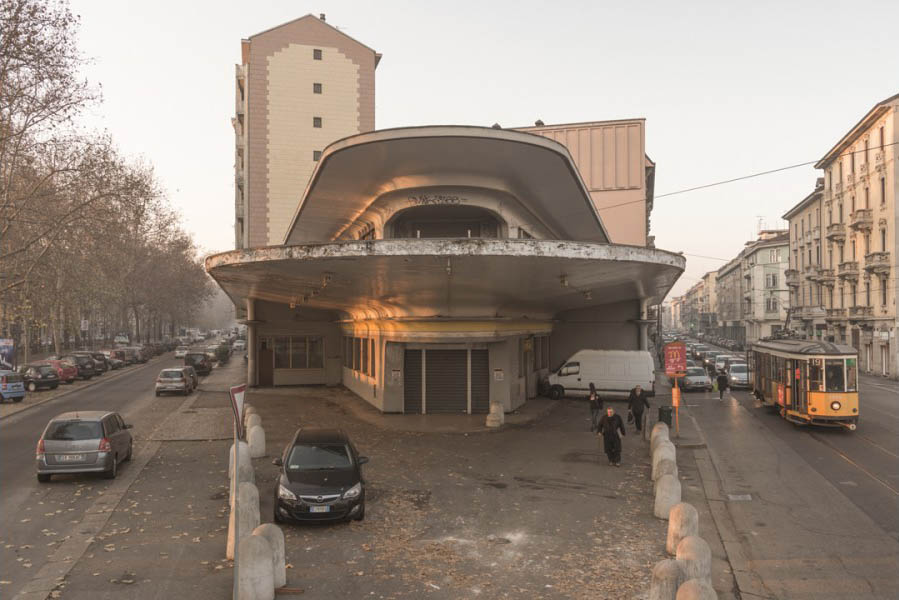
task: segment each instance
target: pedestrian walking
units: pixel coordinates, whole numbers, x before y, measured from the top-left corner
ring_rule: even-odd
[[[642,430],[643,414],[645,408],[650,408],[646,393],[638,383],[630,392],[628,400],[628,407],[634,418],[636,428],[637,432]]]
[[[724,393],[728,386],[728,379],[727,375],[724,371],[720,371],[717,377],[716,381],[719,393],[719,400],[723,400]]]
[[[588,397],[591,416],[591,432],[595,432],[598,431],[598,424],[603,406],[603,401],[597,392],[594,383],[590,382],[589,387],[590,391]]]
[[[619,430],[622,436],[626,435],[624,424],[620,416],[616,415],[612,407],[608,407],[599,422],[599,433],[603,438],[604,451],[608,458],[610,465],[620,466],[622,446],[620,437],[618,436]]]

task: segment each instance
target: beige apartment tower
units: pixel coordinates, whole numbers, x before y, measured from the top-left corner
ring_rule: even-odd
[[[326,23],[325,16],[308,15],[251,36],[241,42],[241,64],[236,65],[235,112],[233,123],[235,134],[235,248],[257,247],[282,244],[297,207],[297,203],[324,148],[334,140],[375,129],[375,71],[381,55]]]

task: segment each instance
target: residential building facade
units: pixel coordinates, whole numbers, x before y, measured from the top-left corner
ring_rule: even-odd
[[[742,253],[718,270],[717,275],[717,294],[720,334],[726,338],[744,344],[746,340],[746,327],[743,318],[743,258]]]
[[[742,291],[743,295],[742,312],[745,327],[746,343],[752,343],[769,336],[784,328],[789,304],[789,292],[784,283],[785,273],[789,264],[788,260],[789,236],[787,231],[772,230],[774,231],[761,231],[757,240],[747,245],[742,253],[741,266],[743,278]]]
[[[832,311],[828,313],[825,299],[832,297],[837,278],[837,269],[841,259],[839,255],[835,256],[831,239],[842,239],[842,225],[829,226],[824,220],[824,178],[819,178],[813,191],[782,216],[789,224],[789,267],[785,273],[786,284],[790,292],[790,328],[810,339],[826,340],[833,334],[828,332],[828,324],[839,320],[839,314]]]
[[[899,142],[899,93],[877,104],[831,148],[815,166],[824,172],[822,212],[826,225],[826,267],[834,270],[836,277],[825,298],[828,332],[835,341],[850,344],[858,350],[860,367],[865,371],[895,378],[899,377],[899,344],[897,338],[897,299],[899,293],[897,262],[899,255],[899,216],[896,209],[899,169],[896,160],[896,146]]]

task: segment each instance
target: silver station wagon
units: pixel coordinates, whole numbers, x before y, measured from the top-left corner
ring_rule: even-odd
[[[36,452],[37,480],[41,482],[48,482],[53,474],[62,474],[102,472],[106,478],[115,479],[119,463],[131,460],[133,443],[130,424],[126,424],[118,413],[106,411],[79,411],[60,414],[50,421],[38,441]]]

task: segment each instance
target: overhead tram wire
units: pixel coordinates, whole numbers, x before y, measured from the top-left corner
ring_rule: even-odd
[[[654,199],[667,197],[741,181],[811,165],[817,164],[820,159],[795,164],[751,174],[734,178],[661,194],[654,195]],[[601,211],[631,204],[645,202],[645,199],[633,200],[598,208]],[[859,154],[872,151],[871,149],[848,152],[839,156],[841,157],[855,154]],[[892,146],[899,144],[899,142],[892,142],[878,147],[874,149]]]

